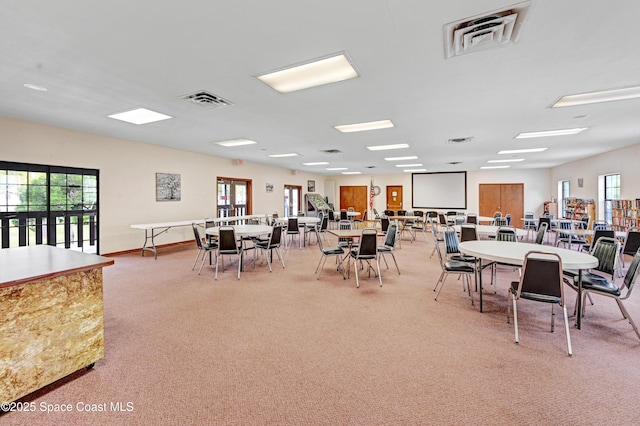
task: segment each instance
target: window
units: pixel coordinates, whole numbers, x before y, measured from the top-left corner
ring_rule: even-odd
[[[218,177],[217,182],[217,205],[218,217],[241,216],[251,214],[250,201],[251,185],[251,181],[231,178]]]
[[[560,217],[566,217],[565,204],[565,199],[570,197],[570,181],[567,180],[563,181],[558,181],[558,193],[560,213]]]
[[[0,162],[0,240],[2,248],[44,244],[91,253],[98,253],[98,170],[4,162]]]
[[[612,204],[611,200],[620,199],[620,174],[612,174],[610,175],[604,175],[604,217],[609,225],[612,221]]]

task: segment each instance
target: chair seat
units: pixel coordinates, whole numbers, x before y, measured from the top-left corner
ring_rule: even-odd
[[[330,247],[328,248],[324,248],[322,249],[322,253],[325,255],[335,255],[344,254],[344,250],[340,247]]]
[[[383,253],[391,253],[393,251],[391,247],[381,246],[383,247],[378,247],[378,252]]]
[[[369,255],[360,254],[359,255],[358,250],[352,250],[350,253],[351,257],[361,259],[366,259],[364,260],[371,259],[375,259],[377,255],[373,254]]]
[[[476,261],[476,258],[472,256],[460,255],[454,255],[450,257],[450,260],[461,262],[465,262],[469,263],[470,262],[472,263]]]
[[[475,271],[473,266],[466,262],[456,261],[452,260],[445,263],[444,265],[446,272],[457,272],[470,273],[474,273]]]
[[[589,273],[583,275],[582,282],[582,286],[583,290],[592,290],[597,291],[602,293],[606,293],[617,297],[621,295],[620,288],[605,278],[601,276]],[[577,276],[574,280],[574,285],[577,286],[578,285]]]

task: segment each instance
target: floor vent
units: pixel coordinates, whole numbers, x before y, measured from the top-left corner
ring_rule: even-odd
[[[516,42],[519,36],[523,23],[531,2],[529,0],[509,7],[447,24],[443,26],[445,47],[445,57],[449,58],[495,47],[510,45]]]
[[[231,105],[233,105],[233,103],[220,97],[205,91],[200,91],[195,93],[183,96],[182,99],[201,106],[211,108],[219,108]]]

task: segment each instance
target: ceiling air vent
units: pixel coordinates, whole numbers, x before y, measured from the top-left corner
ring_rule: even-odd
[[[473,139],[473,137],[467,137],[463,138],[456,138],[448,139],[447,144],[459,144],[471,142]]]
[[[205,91],[200,91],[195,93],[183,96],[182,99],[204,107],[215,108],[219,108],[231,105],[233,105],[233,103],[220,97]]]
[[[327,154],[332,154],[341,153],[341,151],[337,149],[326,149],[328,150],[323,150],[320,152],[329,153]]]
[[[449,58],[494,47],[510,45],[517,41],[525,17],[531,2],[527,1],[502,9],[447,24],[443,26],[445,47],[445,57]]]

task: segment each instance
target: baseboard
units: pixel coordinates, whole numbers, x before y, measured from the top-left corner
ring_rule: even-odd
[[[184,249],[191,248],[195,247],[195,240],[186,241],[164,244],[160,245],[156,245],[156,249],[159,254],[163,251],[170,249]],[[132,249],[102,254],[100,255],[107,257],[113,257],[117,256],[137,253],[140,254],[141,252],[141,248]],[[152,252],[147,252],[144,257],[152,256]]]

